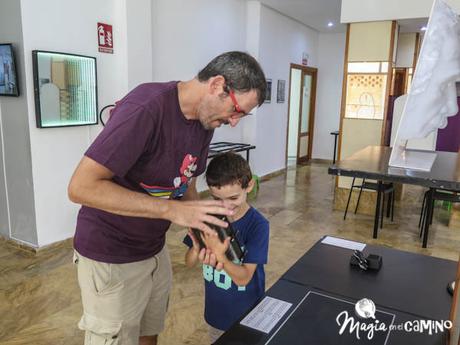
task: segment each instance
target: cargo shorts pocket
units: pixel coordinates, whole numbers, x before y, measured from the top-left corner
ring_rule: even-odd
[[[120,333],[122,325],[121,321],[112,320],[108,320],[97,318],[89,314],[85,313],[81,319],[78,325],[79,329],[85,331],[85,345],[116,345],[121,344]]]

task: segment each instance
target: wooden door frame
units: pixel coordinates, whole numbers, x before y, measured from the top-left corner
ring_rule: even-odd
[[[307,157],[306,159],[298,160],[300,144],[300,135],[301,116],[303,97],[300,97],[299,112],[299,120],[297,137],[297,150],[296,157],[297,163],[301,163],[311,159],[313,141],[314,121],[315,115],[316,95],[317,77],[317,73],[318,69],[313,67],[309,67],[302,65],[291,63],[289,73],[289,88],[287,120],[286,140],[285,161],[285,166],[287,166],[288,154],[289,133],[290,115],[290,101],[291,89],[292,69],[300,69],[302,73],[301,82],[301,90],[303,90],[304,82],[304,74],[308,74],[312,76],[312,92],[310,96],[309,126],[308,127],[308,146]]]

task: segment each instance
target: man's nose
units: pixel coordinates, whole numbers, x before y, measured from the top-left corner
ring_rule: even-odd
[[[235,127],[238,123],[240,120],[240,118],[232,117],[231,116],[228,120],[228,122],[231,127]]]

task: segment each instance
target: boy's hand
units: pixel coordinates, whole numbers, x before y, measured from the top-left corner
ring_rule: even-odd
[[[203,237],[203,240],[206,245],[206,249],[207,247],[215,257],[218,262],[225,262],[226,258],[226,254],[225,254],[228,249],[230,242],[230,238],[226,238],[224,242],[221,242],[221,241],[218,236],[211,236],[205,233]]]
[[[214,267],[215,269],[219,271],[223,269],[224,267],[223,263],[217,261],[215,254],[212,253],[210,249],[203,248],[200,252],[198,257],[200,261],[204,264]]]
[[[198,241],[193,233],[189,227],[188,234],[188,235],[191,239],[193,243],[193,247],[192,248],[194,252],[198,255],[200,251],[200,245]]]

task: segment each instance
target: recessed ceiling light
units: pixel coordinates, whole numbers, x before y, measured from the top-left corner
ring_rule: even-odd
[[[328,22],[327,26],[330,27],[334,26],[334,23],[332,22]]]
[[[427,28],[428,27],[424,26],[419,30],[424,31],[428,30],[427,29]]]

